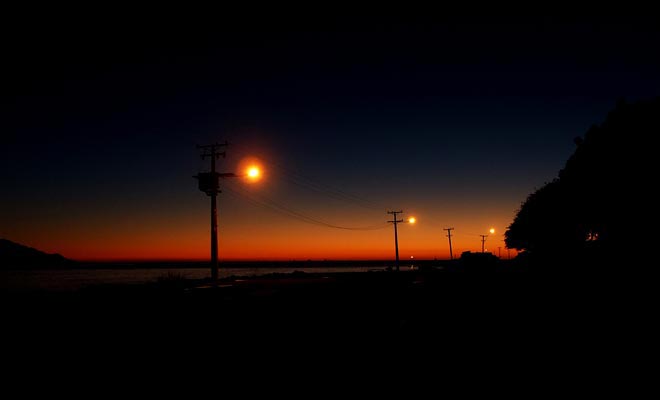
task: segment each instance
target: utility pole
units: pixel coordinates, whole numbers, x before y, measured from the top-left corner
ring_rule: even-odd
[[[479,235],[482,239],[481,238],[482,244],[482,253],[486,252],[485,251],[484,247],[485,243],[486,237],[488,237],[488,235]]]
[[[216,161],[221,155],[223,158],[227,155],[225,151],[218,151],[223,147],[228,147],[228,142],[217,143],[206,145],[197,145],[197,148],[202,150],[201,159],[211,158],[211,171],[207,173],[200,173],[194,177],[199,180],[199,189],[211,197],[211,277],[214,281],[218,279],[218,260],[217,217],[217,196],[221,191],[219,185],[219,177],[236,177],[235,173],[220,173],[216,172]]]
[[[396,259],[395,264],[396,270],[398,273],[399,269],[399,259],[398,242],[397,223],[402,222],[403,222],[403,219],[398,220],[397,218],[397,214],[401,214],[404,211],[400,210],[398,211],[388,211],[387,214],[391,214],[393,215],[393,219],[392,221],[388,221],[386,222],[393,223],[394,227],[395,245],[395,251]]]
[[[445,229],[448,233],[447,236],[449,241],[450,259],[451,260],[453,260],[453,254],[451,238],[451,230],[454,230],[453,226],[452,228],[443,228],[444,231]]]
[[[501,248],[502,247],[498,246],[498,258],[502,259],[501,258]]]

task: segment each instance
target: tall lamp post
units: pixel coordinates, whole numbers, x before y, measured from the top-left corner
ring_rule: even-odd
[[[488,236],[489,235],[479,235],[481,238],[481,252],[484,253],[485,251],[485,241]]]
[[[234,173],[218,173],[216,170],[216,160],[221,156],[226,158],[226,151],[220,151],[220,148],[229,146],[226,141],[223,143],[217,143],[206,145],[197,145],[197,148],[202,150],[201,159],[211,158],[211,172],[198,173],[194,178],[198,179],[199,186],[199,190],[211,197],[211,276],[212,280],[218,280],[218,243],[217,210],[217,195],[221,192],[219,182],[220,178],[227,178],[242,177],[246,176],[251,179],[257,179],[260,174],[259,168],[251,166],[245,174],[238,175]]]
[[[482,245],[482,249],[481,252],[484,253],[485,251],[485,242],[488,235],[479,235],[481,238]],[[494,228],[490,228],[489,231],[490,234],[494,234],[495,233],[495,229]]]
[[[397,211],[389,211],[386,213],[393,215],[393,220],[387,222],[393,223],[394,227],[395,249],[395,266],[397,273],[400,269],[399,262],[398,235],[397,224],[405,221],[402,219],[397,219],[397,214],[401,214],[404,212],[401,210]],[[415,223],[417,218],[411,217],[405,222],[411,223]]]

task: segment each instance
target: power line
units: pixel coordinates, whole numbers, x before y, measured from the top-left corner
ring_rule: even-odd
[[[278,213],[296,220],[314,225],[337,229],[362,231],[383,229],[387,227],[387,224],[358,227],[354,227],[344,226],[327,222],[310,216],[301,212],[294,210],[275,201],[263,195],[252,194],[242,189],[235,187],[234,188],[226,187],[227,191],[243,198],[255,205],[269,209]]]
[[[382,211],[385,207],[377,203],[357,195],[321,182],[316,179],[310,177],[302,174],[294,170],[271,160],[261,160],[269,166],[271,171],[279,171],[282,177],[293,184],[304,189],[319,193],[333,199],[342,201],[364,208],[376,211]],[[245,147],[241,145],[236,145],[239,147]]]
[[[339,189],[333,188],[326,185],[317,183],[305,178],[298,177],[293,175],[285,176],[288,181],[295,185],[304,189],[310,190],[326,196],[330,198],[352,204],[370,210],[381,211],[385,207],[380,207],[374,203]]]
[[[456,236],[466,236],[477,237],[481,235],[473,233],[467,232],[467,233],[463,231],[460,231],[453,234]]]

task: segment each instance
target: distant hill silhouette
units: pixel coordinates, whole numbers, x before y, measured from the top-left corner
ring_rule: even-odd
[[[655,206],[650,203],[653,178],[650,173],[657,167],[651,165],[656,156],[652,140],[660,131],[660,98],[631,104],[620,101],[603,123],[588,130],[584,136],[575,140],[577,147],[555,179],[529,195],[504,235],[507,247],[525,251],[529,260],[575,259],[581,261],[596,261],[595,265],[604,265],[606,259],[625,259],[627,254],[635,252],[636,226],[649,224]]]
[[[77,263],[64,257],[59,254],[48,254],[33,248],[29,247],[4,239],[0,239],[0,269],[50,269],[74,267]]]

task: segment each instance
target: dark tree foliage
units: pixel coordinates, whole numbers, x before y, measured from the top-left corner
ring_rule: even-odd
[[[508,247],[526,251],[529,255],[554,256],[558,254],[575,256],[594,255],[622,256],[621,252],[634,250],[627,246],[634,238],[632,227],[650,223],[652,204],[648,201],[654,177],[651,173],[655,150],[651,144],[660,132],[660,97],[654,100],[629,104],[620,101],[602,125],[591,127],[583,138],[576,138],[577,147],[556,179],[530,194],[521,207],[505,234],[505,242]]]

